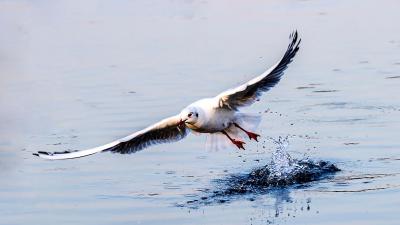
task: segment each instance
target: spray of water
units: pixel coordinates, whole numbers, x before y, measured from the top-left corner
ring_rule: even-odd
[[[268,175],[276,179],[285,179],[290,178],[291,175],[297,171],[295,170],[299,170],[301,166],[294,161],[287,151],[289,144],[288,137],[285,138],[279,137],[278,141],[273,139],[272,140],[276,146],[275,151],[273,152],[270,164],[266,166],[269,170],[270,174]]]
[[[223,192],[223,194],[233,194],[255,192],[264,191],[270,187],[284,187],[289,185],[300,184],[325,178],[340,170],[335,165],[327,161],[315,161],[308,159],[293,159],[287,151],[289,144],[288,136],[284,138],[280,137],[277,140],[271,139],[276,146],[275,150],[272,154],[270,163],[262,167],[253,169],[250,173],[246,174],[233,175],[227,179],[225,183],[227,187]]]
[[[285,138],[279,137],[277,140],[271,139],[276,146],[275,150],[272,154],[271,161],[265,166],[253,169],[250,173],[242,174],[233,174],[223,179],[216,180],[218,188],[212,191],[211,196],[203,197],[199,200],[192,200],[187,202],[192,206],[196,206],[196,204],[209,204],[214,202],[221,203],[230,201],[231,197],[251,193],[264,193],[270,191],[272,188],[282,190],[291,185],[302,184],[323,179],[328,179],[333,176],[335,172],[340,171],[335,165],[327,161],[316,161],[308,159],[295,159],[291,157],[287,150],[289,145],[289,141],[287,137]]]

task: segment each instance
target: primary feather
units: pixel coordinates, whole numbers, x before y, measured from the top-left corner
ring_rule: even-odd
[[[259,76],[242,85],[238,87],[224,92],[220,94],[216,97],[218,99],[219,107],[225,107],[231,109],[236,110],[240,107],[251,105],[263,92],[267,91],[274,86],[279,82],[284,71],[288,66],[299,49],[299,45],[301,41],[298,37],[297,31],[296,31],[290,35],[291,41],[284,55],[280,61],[265,72]]]

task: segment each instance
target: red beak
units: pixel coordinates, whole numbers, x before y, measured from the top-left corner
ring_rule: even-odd
[[[184,125],[186,120],[184,120],[180,119],[180,123],[179,121],[178,126],[183,126]]]

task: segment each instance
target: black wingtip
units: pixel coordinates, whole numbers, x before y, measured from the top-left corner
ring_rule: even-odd
[[[299,46],[301,42],[301,38],[299,38],[298,32],[299,31],[295,30],[289,35],[289,39],[291,40],[289,44],[285,54],[281,62],[287,62],[284,64],[288,65],[296,54],[300,47]]]
[[[289,39],[291,40],[291,44],[290,42],[289,49],[290,47],[294,48],[298,48],[299,45],[301,41],[301,38],[299,38],[299,35],[297,30],[295,30],[289,35]]]
[[[293,39],[291,38],[296,39],[298,35],[298,31],[296,30],[294,30],[289,36],[290,39]]]
[[[79,150],[64,150],[66,151],[59,152],[55,152],[52,154],[66,154],[74,152],[77,152]]]
[[[52,155],[48,152],[42,151],[38,151],[37,154]]]
[[[32,155],[39,157],[39,154],[37,153],[32,153]]]
[[[296,41],[296,47],[298,47],[301,41],[301,38],[300,38],[297,30],[294,31],[295,35],[294,33]]]

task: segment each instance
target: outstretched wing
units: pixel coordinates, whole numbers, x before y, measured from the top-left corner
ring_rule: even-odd
[[[299,49],[299,45],[301,40],[298,36],[297,30],[289,36],[291,41],[284,55],[280,61],[265,72],[259,76],[240,86],[233,89],[228,90],[220,94],[216,97],[218,101],[219,107],[223,107],[235,110],[239,107],[248,106],[255,102],[258,97],[264,92],[269,90],[279,82],[284,71],[288,66]]]
[[[52,153],[40,151],[33,154],[42,158],[51,159],[66,159],[77,158],[86,156],[100,152],[107,151],[124,154],[133,153],[155,144],[171,142],[180,140],[184,138],[188,133],[188,129],[183,125],[181,125],[179,116],[174,116],[163,120],[149,127],[124,138],[115,141],[105,145],[90,149],[79,151],[74,151],[56,152]]]

